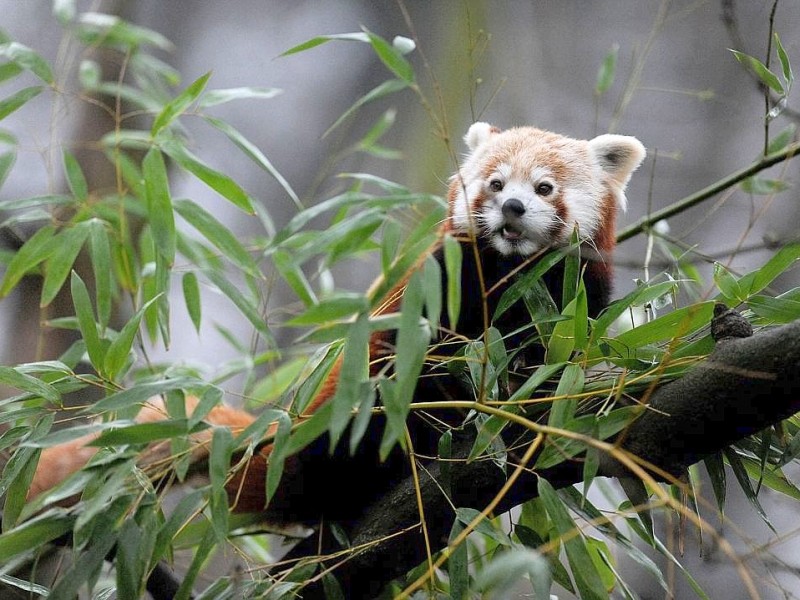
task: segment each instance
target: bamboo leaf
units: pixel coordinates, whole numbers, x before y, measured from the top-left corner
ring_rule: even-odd
[[[352,33],[318,36],[295,46],[284,52],[279,56],[287,56],[308,50],[331,41],[337,40],[346,41],[356,41],[369,43],[370,40],[367,34],[363,32]]]
[[[0,155],[0,188],[4,184],[16,160],[16,152],[10,151]]]
[[[194,155],[180,143],[173,141],[168,141],[161,144],[163,151],[174,160],[183,169],[192,174],[241,210],[249,214],[255,213],[251,198],[233,179],[222,173],[213,169]]]
[[[90,222],[84,222],[66,229],[53,238],[50,242],[54,248],[45,264],[45,274],[40,303],[42,307],[47,306],[54,300],[64,284],[90,232]]]
[[[186,272],[182,279],[182,288],[186,307],[188,313],[197,332],[199,333],[202,320],[201,298],[200,293],[198,279],[194,272]]]
[[[176,243],[176,234],[173,209],[166,166],[162,153],[157,148],[152,147],[145,156],[142,163],[142,173],[145,180],[148,214],[153,240],[157,251],[166,261],[170,267],[174,262]]]
[[[0,366],[0,383],[28,393],[41,398],[53,404],[61,406],[61,395],[56,387],[37,378],[22,372],[19,367]]]
[[[616,72],[619,49],[619,45],[615,43],[605,56],[598,70],[597,79],[595,87],[595,95],[600,96],[606,93],[613,84]]]
[[[39,95],[44,88],[40,86],[34,86],[23,89],[0,101],[0,120],[5,118],[23,106],[29,101]]]
[[[89,220],[90,236],[90,255],[94,277],[96,306],[98,315],[98,319],[101,329],[105,329],[110,319],[112,299],[112,274],[111,251],[105,222],[97,218]]]
[[[242,134],[226,122],[208,116],[204,116],[205,120],[224,134],[235,144],[257,165],[273,177],[289,196],[298,208],[302,208],[302,204],[298,196],[290,184],[283,176],[273,165],[262,151]]]
[[[193,102],[199,97],[206,85],[211,75],[209,72],[197,79],[182,92],[166,105],[154,120],[151,130],[151,136],[156,137],[161,130],[168,126],[177,118],[186,111]]]
[[[71,294],[79,326],[91,363],[98,372],[102,371],[105,353],[99,337],[91,303],[87,289],[83,281],[77,273],[73,271],[71,277]]]
[[[461,303],[461,288],[462,252],[461,245],[451,234],[445,234],[443,241],[443,248],[445,268],[447,279],[446,299],[448,322],[448,327],[452,329],[456,328],[458,323]]]
[[[284,92],[278,88],[252,87],[238,87],[234,88],[210,90],[203,94],[198,103],[200,107],[207,108],[232,101],[246,99],[270,99]]]
[[[401,52],[391,44],[379,36],[367,30],[365,30],[371,45],[376,54],[388,69],[401,80],[409,84],[414,83],[414,74],[413,69],[408,61],[403,56]]]
[[[114,380],[122,374],[122,370],[126,363],[141,322],[146,310],[155,302],[159,300],[160,296],[157,296],[143,305],[131,318],[125,325],[107,349],[104,362],[104,373],[109,379]]]
[[[230,230],[223,225],[210,213],[192,201],[187,199],[174,200],[174,206],[179,215],[183,218],[199,232],[226,257],[237,266],[248,274],[254,274],[258,271],[255,263],[250,255]]]
[[[28,47],[17,42],[10,42],[0,45],[0,56],[7,58],[15,64],[39,77],[42,81],[48,84],[54,84],[54,79],[51,67],[43,57]]]
[[[550,484],[544,479],[539,479],[538,490],[547,512],[560,536],[564,539],[563,543],[567,556],[579,593],[584,600],[607,599],[608,595],[596,566],[592,559],[583,536],[558,495]]]
[[[750,70],[767,86],[780,95],[784,95],[785,91],[779,80],[761,61],[756,58],[741,52],[730,49],[736,59]]]
[[[14,255],[7,267],[0,290],[0,296],[6,296],[29,271],[48,258],[55,248],[50,242],[55,233],[55,228],[51,225],[46,225],[38,230]]]
[[[88,185],[85,177],[80,165],[72,153],[65,149],[63,152],[63,164],[67,182],[72,193],[76,198],[82,202],[86,202],[88,195]]]
[[[52,509],[34,517],[11,530],[0,534],[0,562],[7,564],[9,560],[21,554],[30,552],[31,548],[38,548],[43,547],[49,542],[57,538],[71,530],[76,518],[64,509]]]

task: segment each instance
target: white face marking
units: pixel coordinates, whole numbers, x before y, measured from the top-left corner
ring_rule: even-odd
[[[583,239],[594,239],[605,224],[614,220],[604,219],[603,211],[610,210],[607,200],[612,196],[618,206],[625,207],[624,186],[644,156],[644,148],[636,139],[623,136],[601,136],[590,142],[572,139],[532,128],[519,128],[501,132],[483,122],[473,126],[466,137],[470,150],[456,176],[451,179],[451,228],[463,234],[473,230],[502,254],[528,256],[543,248],[567,245],[576,227]]]

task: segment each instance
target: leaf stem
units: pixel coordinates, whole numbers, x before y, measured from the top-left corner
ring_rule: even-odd
[[[750,165],[733,173],[706,187],[670,205],[652,213],[642,218],[620,231],[617,236],[617,243],[625,241],[647,230],[658,221],[674,216],[683,212],[752,176],[774,165],[795,157],[800,151],[800,143],[794,143],[775,153],[764,156]]]

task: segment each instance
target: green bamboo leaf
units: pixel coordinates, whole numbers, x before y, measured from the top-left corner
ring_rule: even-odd
[[[395,387],[391,402],[384,400],[387,421],[385,434],[381,444],[381,456],[385,457],[397,441],[404,441],[406,419],[417,382],[423,366],[431,336],[431,331],[423,317],[424,297],[424,285],[420,280],[424,275],[419,269],[412,275],[404,292],[401,304],[401,318],[397,333],[395,367]]]
[[[538,486],[539,494],[556,530],[564,539],[563,543],[576,585],[582,599],[586,600],[605,599],[609,597],[597,568],[592,559],[583,536],[558,495],[552,486],[544,479],[540,477]]]
[[[460,312],[461,300],[461,278],[462,260],[461,245],[451,234],[445,234],[443,241],[443,247],[445,267],[447,282],[446,298],[448,321],[448,325],[452,330],[457,327]]]
[[[166,260],[167,264],[171,266],[174,262],[176,242],[176,237],[173,207],[170,193],[168,175],[163,155],[157,148],[153,147],[147,153],[142,163],[142,172],[145,182],[149,220],[154,243],[159,254]]]
[[[280,412],[277,421],[277,428],[273,444],[273,448],[269,458],[269,465],[265,485],[267,504],[271,500],[275,493],[281,480],[287,454],[289,436],[292,428],[292,421],[288,414],[284,412]]]
[[[424,294],[424,313],[427,318],[430,330],[435,332],[439,330],[442,310],[442,277],[441,268],[438,262],[434,256],[430,255],[424,261],[422,273],[422,282]]]
[[[729,306],[733,306],[741,303],[744,299],[741,288],[736,278],[731,274],[729,270],[719,263],[714,263],[714,280],[721,293],[725,298]]]
[[[298,357],[287,362],[275,369],[255,384],[250,396],[254,402],[261,406],[277,401],[296,380],[307,364],[307,359],[304,357]]]
[[[339,380],[334,396],[328,403],[331,407],[332,413],[328,426],[330,432],[332,447],[337,442],[351,418],[353,409],[360,405],[369,387],[369,339],[370,335],[368,314],[362,313],[356,319],[354,323],[350,326],[343,353],[343,357]]]
[[[154,303],[158,301],[161,296],[157,296],[143,305],[130,319],[111,343],[106,352],[103,372],[109,379],[114,380],[120,375],[122,370],[126,363],[141,322],[146,310]]]
[[[40,94],[44,88],[41,86],[34,86],[23,89],[0,101],[0,120],[5,118],[23,106],[29,101]]]
[[[5,57],[20,67],[32,73],[48,84],[54,84],[54,79],[53,74],[49,64],[43,57],[28,47],[17,42],[10,42],[0,45],[0,56]]]
[[[317,304],[316,296],[307,279],[294,258],[289,252],[278,250],[272,254],[273,263],[285,281],[306,306],[311,306]]]
[[[659,342],[669,341],[678,337],[682,337],[694,332],[703,326],[708,324],[712,316],[714,301],[709,301],[683,307],[647,323],[634,328],[619,335],[616,339],[620,344],[632,349]]]
[[[774,73],[767,68],[761,61],[756,58],[739,51],[730,50],[738,61],[744,65],[750,70],[766,85],[774,91],[782,96],[785,94],[784,88]]]
[[[356,41],[369,43],[370,40],[367,34],[363,32],[352,33],[318,36],[295,46],[284,52],[279,56],[287,56],[301,52],[318,46],[328,42],[336,40],[347,41]]]
[[[10,151],[0,155],[0,188],[4,184],[16,160],[16,152]]]
[[[132,387],[113,394],[99,401],[90,407],[92,413],[99,414],[127,409],[137,406],[155,396],[174,390],[184,390],[204,387],[205,383],[195,378],[185,377],[166,379],[152,382],[138,383]]]
[[[196,101],[205,87],[211,75],[209,72],[197,79],[182,92],[171,101],[165,105],[162,111],[156,116],[151,129],[151,136],[156,137],[159,132],[166,127],[187,110],[192,103]]]
[[[794,79],[792,69],[788,55],[780,39],[779,34],[775,31],[774,36],[776,45],[776,49],[779,60],[781,64],[783,75],[787,90],[791,89]]]
[[[726,497],[726,475],[724,463],[721,453],[715,453],[705,458],[704,463],[706,467],[720,514],[724,516],[724,512]]]
[[[390,71],[401,80],[409,84],[414,83],[414,74],[413,69],[408,61],[403,56],[401,52],[391,44],[379,36],[365,29],[366,34],[373,49],[379,58]]]
[[[271,99],[284,92],[278,88],[250,87],[239,87],[237,88],[219,89],[206,91],[200,99],[198,104],[200,107],[207,108],[232,101],[246,99]]]
[[[302,203],[290,184],[276,168],[272,164],[260,149],[237,130],[225,122],[205,115],[204,118],[207,122],[221,131],[235,144],[257,165],[273,177],[289,196],[297,207],[302,209]]]
[[[9,560],[21,554],[30,552],[31,548],[43,548],[47,543],[57,538],[71,530],[77,517],[70,514],[64,509],[51,509],[46,512],[36,516],[14,528],[0,534],[0,562],[7,565]]]
[[[207,211],[187,198],[174,201],[174,207],[178,214],[200,233],[226,257],[237,266],[248,274],[255,274],[257,270],[256,264],[249,253],[242,245],[234,234]]]
[[[151,29],[133,25],[115,15],[93,12],[85,12],[80,14],[73,28],[75,35],[88,46],[95,46],[116,48],[121,45],[135,56],[138,52],[133,52],[146,44],[168,52],[174,50],[171,42],[162,35]]]
[[[99,336],[88,291],[83,281],[77,273],[73,271],[71,277],[71,294],[80,329],[91,363],[98,371],[102,371],[105,352]]]
[[[9,62],[4,64],[0,65],[0,83],[8,81],[16,77],[24,71],[23,69],[13,62]]]
[[[196,177],[233,204],[248,214],[254,214],[254,210],[252,200],[244,190],[231,178],[213,169],[194,155],[181,143],[174,141],[168,141],[161,144],[163,151],[174,160],[183,169]]]
[[[16,367],[0,366],[0,383],[33,395],[56,405],[61,405],[61,395],[56,387],[37,378],[27,374],[21,371],[21,367]]]
[[[54,248],[45,264],[45,274],[40,303],[42,307],[48,306],[55,298],[63,286],[90,232],[90,222],[82,222],[61,232],[50,241]]]
[[[268,338],[272,335],[265,318],[260,309],[258,299],[250,297],[225,278],[220,272],[213,269],[209,269],[204,272],[206,277],[226,296],[227,296],[257,331]]]
[[[212,528],[219,544],[226,540],[228,532],[228,519],[229,515],[228,498],[225,486],[230,465],[234,444],[232,433],[228,427],[216,427],[213,431],[211,447],[209,458],[209,473],[211,485],[210,510]]]
[[[748,307],[758,316],[769,320],[776,323],[789,323],[800,318],[800,299],[794,298],[776,298],[765,296],[753,296],[747,300]]]
[[[142,445],[157,441],[168,440],[178,436],[188,435],[190,431],[187,419],[172,419],[146,423],[135,423],[106,430],[86,445],[101,447],[133,444]]]
[[[571,248],[567,247],[552,252],[541,258],[533,267],[518,278],[503,294],[499,300],[492,320],[496,320],[527,293],[534,283],[539,280],[544,273],[561,261]]]
[[[521,581],[526,579],[530,582],[533,593],[531,597],[537,600],[551,600],[552,577],[548,560],[535,550],[524,548],[514,548],[491,560],[476,576],[476,582],[479,589],[483,591],[486,597],[497,598],[508,598],[515,597],[519,591]]]
[[[72,153],[65,149],[63,150],[63,162],[64,170],[70,190],[75,197],[82,202],[86,201],[88,197],[88,185],[86,179],[78,161]]]
[[[292,326],[302,326],[319,325],[348,318],[357,313],[366,311],[368,307],[368,300],[361,294],[342,292],[322,298],[318,303],[312,305],[300,315],[289,320],[286,324]]]
[[[198,279],[194,272],[186,272],[182,279],[182,286],[185,304],[189,315],[196,330],[199,334],[202,319],[201,298],[200,293]]]
[[[453,600],[467,600],[469,597],[469,567],[468,544],[460,543],[453,551],[448,558],[447,565],[447,569],[450,586],[450,598]],[[451,546],[458,536],[463,532],[464,526],[460,520],[456,519],[453,523],[449,537],[448,542]]]
[[[583,368],[577,364],[568,364],[564,369],[560,380],[554,395],[559,398],[553,401],[548,422],[549,426],[557,428],[566,428],[568,422],[572,420],[575,415],[578,403],[576,398],[570,397],[582,393],[585,382],[585,376]]]
[[[726,448],[723,452],[725,457],[739,484],[744,494],[763,521],[773,532],[777,533],[760,502],[757,494],[752,486],[742,458],[733,448]]]
[[[325,132],[322,137],[324,139],[344,122],[350,116],[363,106],[371,102],[386,96],[400,91],[408,87],[408,83],[397,79],[391,79],[380,84],[361,97],[341,115],[337,119]]]
[[[547,345],[546,363],[551,364],[562,363],[569,359],[575,347],[576,337],[576,317],[577,299],[573,299],[564,309],[561,314],[565,318],[556,322]]]
[[[48,258],[55,248],[50,242],[55,233],[55,228],[51,225],[46,225],[38,230],[14,255],[7,267],[0,289],[0,297],[6,296],[26,274],[39,264]]]
[[[644,305],[674,291],[679,282],[674,280],[657,283],[648,282],[640,285],[624,297],[612,303],[598,316],[593,325],[591,339],[592,344],[605,335],[609,327],[623,314],[631,307]]]
[[[790,244],[782,248],[771,257],[762,267],[743,276],[739,280],[739,284],[746,298],[761,291],[766,287],[776,278],[793,265],[800,256],[800,244]]]
[[[95,296],[98,319],[101,329],[105,329],[110,319],[113,292],[112,287],[112,275],[111,252],[106,222],[96,218],[89,221],[90,233],[90,257],[93,269],[95,288]]]
[[[605,56],[598,70],[597,79],[595,89],[595,95],[600,96],[607,92],[613,84],[616,72],[619,49],[619,45],[615,43]]]

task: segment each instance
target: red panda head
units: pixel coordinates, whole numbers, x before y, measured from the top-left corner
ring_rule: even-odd
[[[625,188],[631,175],[645,157],[645,148],[636,138],[618,135],[601,135],[591,140],[578,140],[530,127],[515,128],[503,131],[486,123],[472,124],[465,138],[469,151],[459,170],[451,179],[449,194],[450,214],[448,228],[456,234],[473,231],[501,254],[528,256],[543,249],[567,245],[576,227],[582,239],[589,240],[602,252],[612,251],[615,241],[614,232],[617,209],[626,209]]]

